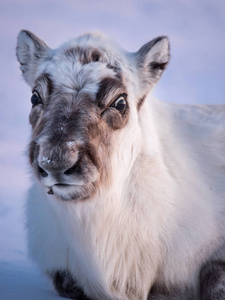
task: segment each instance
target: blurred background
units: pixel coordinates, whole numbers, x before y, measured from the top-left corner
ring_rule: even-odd
[[[35,299],[33,291],[42,289],[42,299],[56,296],[43,290],[43,284],[34,267],[30,264],[26,257],[25,237],[23,223],[23,210],[25,195],[30,182],[25,152],[29,137],[28,115],[31,107],[30,100],[31,93],[29,88],[22,78],[15,55],[16,39],[20,29],[27,29],[32,31],[46,42],[50,47],[55,48],[65,41],[89,31],[100,31],[112,38],[128,51],[136,51],[145,43],[159,35],[168,35],[171,45],[171,60],[169,66],[152,94],[163,101],[184,104],[225,104],[225,0],[113,0],[36,0],[0,0],[0,231],[0,299],[30,299]],[[14,291],[18,296],[14,298],[10,289],[14,281]],[[24,278],[22,282],[17,278]],[[36,299],[41,299],[39,294]]]

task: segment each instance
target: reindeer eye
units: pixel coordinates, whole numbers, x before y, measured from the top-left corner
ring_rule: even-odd
[[[118,111],[122,113],[126,109],[127,105],[127,100],[126,102],[127,95],[125,94],[120,95],[112,104],[111,107],[113,107],[118,110]]]
[[[42,103],[41,97],[40,96],[38,92],[36,91],[34,91],[31,97],[31,102],[33,107],[41,103]]]

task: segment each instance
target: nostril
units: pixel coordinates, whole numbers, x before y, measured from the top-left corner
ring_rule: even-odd
[[[38,170],[39,174],[43,177],[47,177],[48,175],[48,173],[43,169],[39,166],[38,165]]]
[[[80,173],[81,170],[79,164],[75,163],[77,164],[74,164],[71,168],[67,169],[64,173],[66,175],[70,175],[76,173]]]

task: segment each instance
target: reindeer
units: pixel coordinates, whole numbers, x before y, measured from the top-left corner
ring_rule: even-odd
[[[75,299],[124,300],[169,299],[174,300],[225,299],[225,107],[221,106],[192,106],[163,103],[148,96],[169,62],[169,43],[167,37],[160,36],[147,43],[134,53],[127,52],[101,34],[87,34],[72,40],[53,50],[31,32],[23,30],[18,36],[17,57],[25,80],[32,89],[30,121],[32,132],[28,151],[34,182],[29,192],[26,208],[26,220],[29,255],[52,280],[56,289],[61,296]]]

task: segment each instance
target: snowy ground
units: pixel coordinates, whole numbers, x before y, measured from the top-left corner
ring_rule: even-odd
[[[63,299],[57,295],[48,279],[39,272],[36,267],[28,260],[27,255],[25,239],[24,220],[24,198],[26,183],[21,187],[15,186],[12,184],[11,188],[8,188],[7,194],[3,198],[3,194],[1,189],[0,208],[0,286],[0,300],[37,300],[44,299],[48,300],[59,299]],[[23,167],[22,172],[18,172],[17,176],[21,176],[26,177],[25,169]],[[8,183],[16,178],[15,174],[13,174],[8,179]],[[14,171],[13,166],[9,164],[12,171]]]
[[[23,82],[15,56],[15,49],[16,37],[20,29],[29,29],[44,39],[51,46],[55,47],[65,40],[91,30],[97,30],[102,31],[117,41],[125,48],[131,51],[137,50],[142,44],[159,35],[168,35],[171,42],[172,58],[168,68],[154,92],[156,96],[170,102],[191,103],[224,103],[225,87],[224,83],[225,67],[225,18],[225,0],[172,0],[168,1],[156,0],[85,0],[81,1],[65,0],[0,0],[0,131],[0,300],[11,300],[60,299],[45,276],[40,275],[38,269],[27,259],[24,224],[24,207],[26,191],[29,186],[28,168],[24,154],[29,138],[29,131],[28,116],[30,108],[30,91],[27,85]]]

